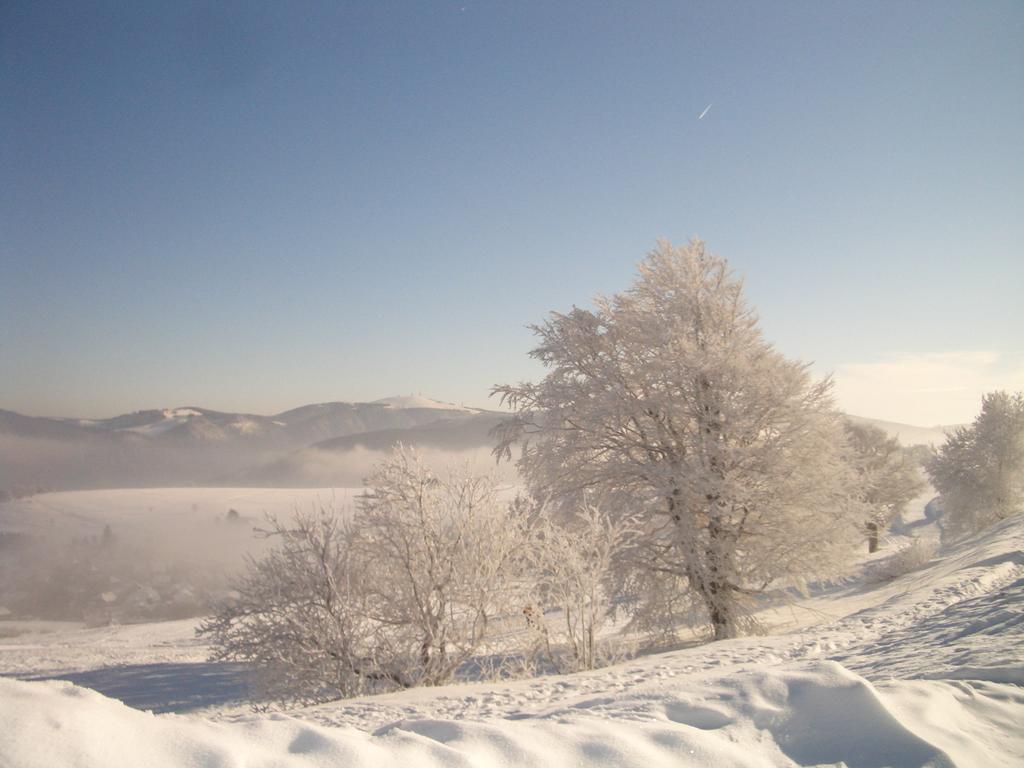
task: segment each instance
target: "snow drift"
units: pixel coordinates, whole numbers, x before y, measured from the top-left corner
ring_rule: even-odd
[[[370,733],[346,726],[327,727],[283,715],[251,717],[238,722],[217,723],[189,717],[145,713],[66,682],[30,683],[0,680],[0,754],[9,766],[198,766],[344,765],[389,766],[529,766],[584,765],[607,766],[772,766],[844,764],[853,768],[892,766],[1012,765],[1021,757],[1020,744],[993,741],[991,723],[998,720],[1010,732],[1024,705],[1024,694],[1010,686],[992,684],[972,686],[938,682],[874,686],[834,662],[824,661],[782,670],[750,673],[715,681],[696,692],[683,684],[657,694],[643,690],[611,699],[582,700],[532,715],[475,722],[425,719],[398,721]]]

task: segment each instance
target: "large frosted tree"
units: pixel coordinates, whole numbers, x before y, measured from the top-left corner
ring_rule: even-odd
[[[533,329],[540,342],[531,354],[548,370],[542,381],[494,388],[516,415],[500,429],[499,455],[510,457],[513,444],[521,445],[520,467],[536,496],[553,503],[576,504],[583,494],[630,518],[639,532],[628,551],[647,588],[637,607],[638,613],[673,602],[658,592],[673,588],[686,593],[704,613],[718,639],[734,636],[744,630],[753,598],[768,588],[805,584],[808,578],[829,575],[863,538],[863,513],[851,486],[852,474],[842,459],[843,433],[841,418],[832,405],[829,380],[813,382],[806,364],[786,359],[763,339],[755,314],[744,301],[741,281],[731,274],[725,261],[709,253],[701,241],[678,247],[662,241],[639,266],[638,280],[627,292],[595,299],[595,309],[555,313]]]

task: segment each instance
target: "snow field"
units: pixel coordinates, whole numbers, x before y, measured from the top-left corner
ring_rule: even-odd
[[[129,525],[151,526],[161,523],[184,525],[192,521],[206,521],[223,517],[229,509],[235,509],[243,516],[257,522],[262,521],[264,513],[287,515],[297,508],[307,510],[316,506],[334,506],[341,510],[350,506],[363,488],[196,488],[179,487],[52,492],[10,501],[0,506],[0,523],[6,531],[34,532],[49,526],[95,532],[108,524],[112,526]]]
[[[790,626],[786,634],[740,638],[643,657],[593,672],[498,683],[459,684],[343,701],[268,715],[255,715],[243,706],[226,705],[187,715],[152,715],[68,682],[0,680],[0,766],[293,766],[350,765],[383,766],[747,766],[844,765],[854,768],[889,766],[1017,766],[1024,761],[1024,514],[941,552],[923,568],[886,582],[872,583],[863,576],[912,540],[897,536],[840,587],[818,589],[811,599],[765,612],[774,627]],[[0,671],[70,668],[157,658],[196,659],[203,649],[188,641],[188,621],[97,630],[59,630],[48,636],[31,634],[0,640]],[[906,525],[918,538],[935,539],[934,525],[921,519]]]

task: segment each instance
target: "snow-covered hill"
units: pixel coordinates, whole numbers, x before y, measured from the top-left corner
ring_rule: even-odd
[[[841,586],[823,590],[811,599],[766,613],[773,635],[725,641],[642,657],[591,673],[416,690],[257,717],[240,707],[215,707],[189,717],[147,714],[68,682],[24,682],[0,679],[0,763],[6,766],[236,765],[467,766],[779,766],[842,765],[864,768],[887,766],[1017,766],[1024,762],[1024,516],[1019,516],[937,555],[926,567],[880,585],[870,579],[907,539],[898,537]],[[61,640],[27,634],[0,645],[0,668],[22,648],[48,643],[73,656],[76,633],[100,630],[65,630]],[[166,693],[173,685],[156,663],[137,685]],[[933,525],[918,515],[906,528],[917,536],[934,540]],[[105,630],[104,643],[132,642],[132,628]],[[181,645],[180,652],[201,661],[201,647]],[[121,676],[116,691],[130,700],[131,689]],[[68,676],[103,687],[103,676],[84,677]],[[149,630],[153,653],[166,652]],[[180,622],[170,628],[182,638]]]
[[[931,427],[922,427],[900,423],[868,418],[847,414],[847,418],[858,424],[869,424],[879,428],[890,437],[895,437],[902,446],[929,445],[937,447],[944,443],[949,432],[955,429],[957,425],[946,425]]]
[[[404,409],[424,409],[451,410],[473,412],[478,412],[473,409],[462,406],[435,400],[418,395],[410,395],[406,396],[394,396],[380,399],[372,402],[375,404],[385,405],[393,408]]]

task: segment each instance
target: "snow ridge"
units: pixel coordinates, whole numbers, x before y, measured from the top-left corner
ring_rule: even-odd
[[[474,410],[466,407],[435,400],[418,395],[410,395],[406,396],[394,396],[375,400],[372,404],[384,405],[397,409],[425,409],[448,410],[468,412],[474,412]]]

